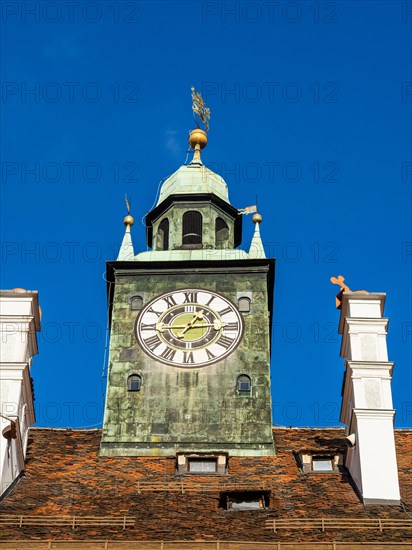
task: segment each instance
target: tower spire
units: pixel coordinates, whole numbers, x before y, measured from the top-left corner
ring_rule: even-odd
[[[256,212],[253,217],[252,220],[255,225],[255,230],[252,238],[248,257],[251,258],[266,258],[266,257],[260,233],[260,225],[262,221],[262,216]]]

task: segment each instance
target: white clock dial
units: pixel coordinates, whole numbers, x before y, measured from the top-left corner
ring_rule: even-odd
[[[136,322],[136,334],[139,344],[146,353],[157,360],[170,365],[182,367],[196,367],[208,365],[222,359],[234,351],[242,338],[243,330],[243,319],[235,306],[228,300],[219,294],[205,290],[197,289],[184,289],[161,295],[153,300],[143,309]]]

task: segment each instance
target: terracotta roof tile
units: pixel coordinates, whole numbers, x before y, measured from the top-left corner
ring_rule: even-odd
[[[264,527],[267,518],[314,518],[318,517],[341,518],[408,518],[401,506],[364,506],[358,498],[349,475],[346,471],[336,473],[304,474],[299,471],[293,452],[310,449],[314,451],[345,451],[343,429],[274,428],[277,456],[260,458],[242,457],[229,457],[229,475],[198,476],[194,475],[175,475],[175,457],[98,457],[101,430],[61,430],[42,428],[30,430],[26,470],[14,489],[1,504],[0,515],[101,516],[118,517],[124,515],[133,520],[133,525],[124,529],[118,526],[98,527],[94,526],[70,528],[53,524],[46,526],[2,526],[2,539],[16,539],[57,538],[61,539],[108,538],[122,540],[192,540],[199,539],[269,541],[274,540],[407,541],[407,536],[397,531],[353,530],[320,531],[280,530],[275,534]],[[270,490],[270,506],[267,510],[247,511],[227,511],[220,507],[220,494],[226,489],[233,489],[244,483],[253,488]],[[410,459],[412,455],[412,431],[398,430],[396,434],[397,451],[402,500],[407,508],[412,509],[412,476],[410,470]],[[161,484],[172,483],[168,490],[161,491],[151,490],[150,484]],[[139,492],[139,484],[145,489]],[[185,492],[181,492],[182,481]]]

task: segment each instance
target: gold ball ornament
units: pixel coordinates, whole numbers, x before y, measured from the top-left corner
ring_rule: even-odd
[[[255,213],[253,216],[252,220],[254,224],[258,223],[259,224],[261,223],[263,218],[262,217],[259,213]]]
[[[130,227],[134,225],[134,219],[129,213],[124,219],[124,225],[126,226],[130,226]]]
[[[199,145],[200,149],[202,149],[206,147],[208,139],[207,136],[206,132],[199,128],[196,128],[190,132],[188,142],[191,148],[195,149],[196,145]]]

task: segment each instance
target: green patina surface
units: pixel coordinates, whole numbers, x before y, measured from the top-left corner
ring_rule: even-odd
[[[162,270],[129,274],[124,271],[116,276],[112,319],[107,397],[101,453],[109,455],[168,455],[178,451],[198,451],[225,450],[232,454],[257,455],[273,454],[269,365],[269,309],[267,287],[267,270],[264,266],[247,270],[242,261],[242,269],[231,267],[215,273],[212,268],[195,273],[186,271],[165,274]],[[231,355],[217,363],[200,368],[182,368],[165,365],[151,358],[140,347],[135,336],[135,323],[139,312],[130,309],[130,296],[143,295],[144,305],[160,294],[173,290],[189,287],[206,289],[220,293],[236,304],[239,292],[251,292],[252,308],[250,313],[244,315],[244,334],[241,343]],[[236,389],[236,379],[239,374],[248,374],[252,381],[252,397],[240,396]],[[129,375],[134,373],[141,374],[144,383],[140,392],[128,392],[126,382]]]
[[[161,204],[168,196],[178,194],[185,194],[212,193],[229,203],[228,189],[226,183],[223,178],[202,164],[190,164],[188,165],[183,165],[164,182],[161,188],[157,205]]]
[[[225,451],[235,455],[269,455],[274,453],[272,431],[269,363],[270,359],[270,327],[268,295],[269,260],[260,263],[253,260],[265,258],[257,225],[249,254],[235,247],[238,213],[230,206],[226,182],[221,177],[202,165],[191,164],[181,167],[164,182],[149,227],[153,235],[152,250],[134,256],[130,234],[126,234],[119,260],[131,260],[128,268],[114,267],[115,271],[107,393],[101,451],[102,455],[173,455],[178,451]],[[183,288],[198,288],[218,292],[237,305],[240,292],[247,293],[252,302],[250,313],[244,315],[244,334],[239,346],[228,356],[208,366],[193,368],[166,365],[147,355],[136,340],[135,325],[139,312],[130,308],[130,297],[138,295],[143,298],[143,306],[161,294]],[[189,245],[183,243],[183,215],[192,209],[202,214],[201,243]],[[250,397],[239,394],[236,387],[237,376],[245,373],[251,378],[252,390]],[[143,381],[140,392],[127,391],[127,378],[132,374],[139,374]],[[163,250],[161,223],[167,217],[169,224],[169,250]],[[200,263],[202,268],[171,268],[171,262]],[[216,218],[226,221],[225,238],[216,232]]]

